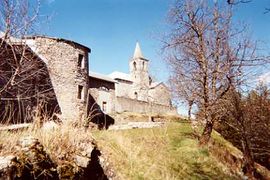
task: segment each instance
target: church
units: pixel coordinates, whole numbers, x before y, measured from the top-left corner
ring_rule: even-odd
[[[14,79],[15,86],[3,90],[0,107],[0,118],[5,119],[9,122],[20,120],[19,122],[31,121],[27,117],[39,107],[49,110],[49,115],[43,114],[50,117],[54,114],[62,120],[79,121],[90,117],[92,111],[97,109],[104,114],[110,114],[126,112],[131,112],[151,114],[177,114],[176,108],[171,105],[171,95],[169,90],[163,82],[154,82],[148,71],[150,61],[143,56],[139,43],[137,43],[135,49],[133,57],[129,60],[129,74],[115,71],[108,75],[96,73],[89,69],[89,57],[91,52],[90,48],[76,42],[67,39],[37,35],[28,37],[21,39],[12,38],[2,40],[1,53],[0,58],[3,63],[0,70]],[[14,56],[12,46],[18,49],[14,55],[21,57],[21,68],[25,71],[18,71],[16,75],[10,74],[16,65],[15,61],[11,61]],[[3,79],[4,76],[0,78],[0,86],[5,88],[8,83],[10,78]],[[6,110],[9,103],[12,103],[14,108]],[[12,112],[13,116],[6,116]],[[18,112],[16,109],[21,108]]]
[[[171,103],[171,95],[169,90],[166,85],[162,82],[154,82],[149,73],[149,60],[144,57],[141,50],[139,43],[137,42],[132,59],[129,62],[129,74],[121,72],[115,71],[108,75],[99,74],[94,72],[90,71],[89,78],[89,90],[91,95],[100,107],[102,111],[107,113],[122,112],[154,113],[161,114],[166,114],[170,113],[175,114],[176,110]]]

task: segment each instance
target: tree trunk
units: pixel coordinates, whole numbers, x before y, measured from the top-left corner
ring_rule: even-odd
[[[209,121],[207,121],[204,129],[202,135],[201,135],[199,144],[202,146],[206,145],[209,141],[210,139],[213,128],[213,122]]]
[[[190,122],[191,118],[191,113],[192,105],[193,104],[189,103],[188,114],[188,119]]]
[[[244,161],[243,172],[244,172],[246,176],[248,176],[249,179],[254,179],[255,167],[254,163],[254,159],[253,159],[251,151],[249,147],[249,145],[246,138],[244,138],[244,140],[242,142],[243,151],[244,157]]]

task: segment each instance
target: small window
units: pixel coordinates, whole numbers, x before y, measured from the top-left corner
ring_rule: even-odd
[[[135,99],[138,99],[138,93],[136,92],[133,94],[135,95]]]
[[[107,102],[103,101],[102,104],[102,111],[105,112],[106,112],[107,108]]]
[[[84,66],[84,56],[81,54],[79,54],[78,59],[78,67],[82,68],[83,70]]]
[[[153,81],[151,77],[149,75],[149,85],[151,85]]]
[[[143,65],[143,70],[144,68],[145,62],[143,60],[142,67]]]
[[[83,97],[83,86],[79,85],[78,88],[78,94],[77,98],[80,99],[84,98]]]
[[[133,62],[134,70],[137,70],[136,63],[137,62]]]

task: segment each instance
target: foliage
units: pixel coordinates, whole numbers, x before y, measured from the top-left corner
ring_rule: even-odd
[[[240,93],[235,91],[231,91],[227,98],[226,104],[223,105],[224,114],[221,120],[218,124],[216,128],[226,139],[232,142],[235,146],[243,151],[246,164],[250,164],[254,170],[254,160],[259,163],[269,168],[270,150],[270,110],[270,93],[268,89],[264,85],[259,85],[256,89],[249,92],[247,96],[245,96]]]
[[[257,48],[257,43],[251,40],[246,34],[245,28],[238,25],[233,25],[233,6],[228,6],[225,2],[215,1],[185,0],[183,1],[177,1],[170,12],[169,19],[171,27],[170,33],[165,37],[164,44],[164,49],[167,54],[167,61],[172,73],[172,81],[174,93],[189,103],[190,106],[195,105],[195,107],[201,111],[199,119],[205,122],[206,125],[201,137],[201,144],[205,144],[209,141],[214,122],[220,118],[220,104],[223,98],[228,92],[231,87],[238,85],[242,83],[247,72],[246,69],[261,64],[265,62],[265,57],[258,54]]]

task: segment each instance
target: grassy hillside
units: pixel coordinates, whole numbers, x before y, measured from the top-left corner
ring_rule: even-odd
[[[207,148],[199,148],[197,138],[193,135],[191,127],[189,123],[169,123],[168,125],[162,128],[144,129],[137,129],[117,131],[100,131],[94,132],[94,136],[103,152],[108,158],[112,166],[120,179],[187,179],[240,179],[240,177],[233,171],[231,166],[225,165],[224,158],[219,157],[220,154],[224,154],[224,152],[220,153],[211,147]],[[240,152],[216,134],[214,136],[216,146],[217,144],[223,148],[227,152],[238,154]]]

